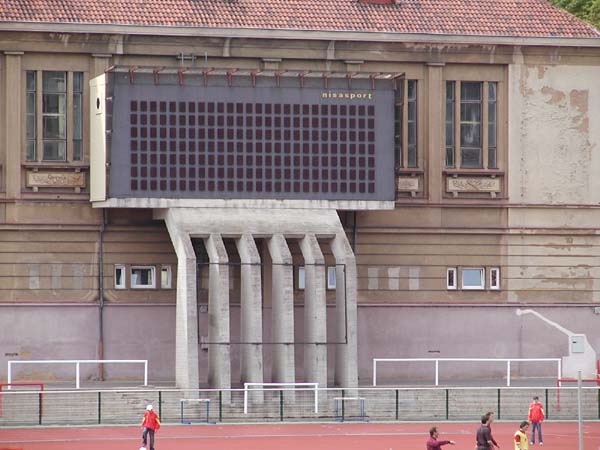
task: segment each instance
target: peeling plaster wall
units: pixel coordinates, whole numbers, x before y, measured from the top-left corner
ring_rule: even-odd
[[[512,203],[560,204],[598,204],[600,200],[600,158],[598,151],[600,140],[600,67],[582,66],[558,66],[514,64],[509,67],[509,194]]]

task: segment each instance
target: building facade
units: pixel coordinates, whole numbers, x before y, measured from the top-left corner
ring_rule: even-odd
[[[0,15],[1,58],[0,161],[0,287],[0,378],[6,378],[6,361],[25,359],[149,359],[151,380],[191,388],[202,386],[226,388],[245,382],[310,382],[351,387],[372,382],[372,358],[562,358],[562,376],[595,376],[600,342],[600,157],[600,36],[598,31],[540,0],[463,3],[424,0],[396,1],[200,2],[66,2],[35,7],[25,0],[4,7]],[[381,367],[378,381],[392,383],[431,379],[421,362]],[[137,367],[92,365],[82,369],[85,379],[139,380]],[[499,377],[504,365],[449,365],[443,375],[452,381],[466,376]],[[70,369],[42,365],[15,373],[21,379],[45,381],[69,379]],[[555,376],[554,365],[523,363],[513,369],[516,377]]]

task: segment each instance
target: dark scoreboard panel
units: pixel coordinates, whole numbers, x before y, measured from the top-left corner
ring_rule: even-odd
[[[368,79],[358,79],[348,83],[346,79],[330,79],[325,87],[322,79],[307,80],[302,88],[296,79],[282,79],[278,86],[274,77],[259,77],[254,87],[248,79],[237,77],[229,83],[226,77],[210,77],[207,86],[201,77],[186,79],[186,84],[170,83],[168,79],[155,85],[151,76],[136,75],[134,82],[122,74],[112,74],[112,114],[107,125],[110,130],[110,165],[109,196],[127,198],[296,199],[319,200],[394,200],[393,114],[393,86],[391,80],[378,80],[374,87]]]

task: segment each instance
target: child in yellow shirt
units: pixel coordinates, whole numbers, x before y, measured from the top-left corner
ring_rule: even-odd
[[[520,424],[520,429],[515,432],[514,437],[514,450],[528,450],[528,442],[527,431],[529,427],[529,421],[522,421]]]

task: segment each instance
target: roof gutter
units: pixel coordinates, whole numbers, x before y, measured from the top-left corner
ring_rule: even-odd
[[[389,42],[398,43],[447,44],[502,45],[600,48],[600,36],[587,38],[501,36],[437,34],[414,33],[376,32],[346,31],[318,31],[275,29],[182,27],[103,24],[22,22],[0,22],[0,31],[40,32],[59,33],[74,33],[142,35],[149,36],[156,35],[178,37],[206,37],[305,40],[350,41]]]

